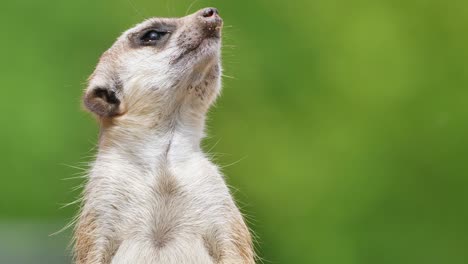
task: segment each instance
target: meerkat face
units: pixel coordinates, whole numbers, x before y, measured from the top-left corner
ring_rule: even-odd
[[[87,108],[101,117],[115,117],[133,114],[137,115],[157,111],[168,111],[182,105],[191,107],[191,110],[206,110],[216,97],[220,89],[220,53],[222,20],[215,8],[205,8],[191,15],[180,18],[155,18],[149,19],[123,33],[109,50],[103,54],[94,72],[91,76],[84,97],[84,103]]]

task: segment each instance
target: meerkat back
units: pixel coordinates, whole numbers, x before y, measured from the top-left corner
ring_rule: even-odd
[[[204,135],[205,117],[210,106],[219,94],[221,85],[221,68],[220,57],[222,20],[215,8],[205,8],[191,15],[180,18],[155,18],[149,19],[123,33],[109,50],[104,53],[90,79],[83,98],[85,107],[96,116],[101,128],[97,157],[90,170],[83,196],[83,204],[76,224],[74,250],[75,263],[83,264],[98,263],[174,263],[254,263],[254,252],[249,231],[218,169],[201,150],[200,143]]]

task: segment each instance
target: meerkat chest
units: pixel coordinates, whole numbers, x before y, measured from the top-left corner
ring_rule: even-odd
[[[97,206],[103,221],[114,230],[118,240],[124,240],[137,237],[152,237],[163,243],[171,237],[183,237],[190,234],[205,233],[206,229],[223,222],[233,207],[233,202],[222,177],[214,166],[208,160],[198,157],[181,161],[175,160],[169,163],[158,164],[158,170],[154,172],[119,165],[118,174],[113,177],[108,177],[94,182],[94,186],[100,192],[89,192],[99,196],[89,200],[100,201],[101,206]]]

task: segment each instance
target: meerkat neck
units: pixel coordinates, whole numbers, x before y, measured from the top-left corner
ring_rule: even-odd
[[[146,166],[151,166],[156,162],[162,160],[178,160],[183,159],[196,152],[201,152],[200,144],[204,134],[205,119],[204,115],[189,114],[186,110],[184,115],[180,114],[172,115],[172,118],[166,118],[158,120],[156,124],[147,125],[143,119],[137,120],[130,120],[130,119],[115,121],[110,124],[103,122],[101,124],[101,133],[99,147],[99,152],[97,161],[104,158],[107,163],[111,159],[116,159],[116,155],[120,159],[133,159]]]

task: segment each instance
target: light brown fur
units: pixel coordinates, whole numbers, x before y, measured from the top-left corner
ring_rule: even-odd
[[[98,155],[90,171],[84,194],[84,201],[75,232],[75,261],[79,264],[147,264],[151,263],[174,264],[254,264],[254,253],[249,232],[218,168],[207,157],[200,146],[203,137],[206,113],[220,92],[222,71],[220,57],[222,20],[214,8],[207,8],[182,18],[158,18],[150,19],[125,32],[101,58],[85,92],[84,105],[98,117],[101,126],[99,150]]]
[[[95,218],[92,214],[87,214],[81,216],[78,224],[75,229],[75,256],[74,256],[76,264],[82,264],[93,263],[90,261],[98,256],[93,256],[92,252],[95,245],[95,231],[96,227]]]
[[[240,218],[233,221],[232,225],[232,229],[233,241],[236,248],[243,261],[243,263],[247,264],[251,264],[256,263],[253,261],[255,257],[251,236],[249,231],[243,220]]]

